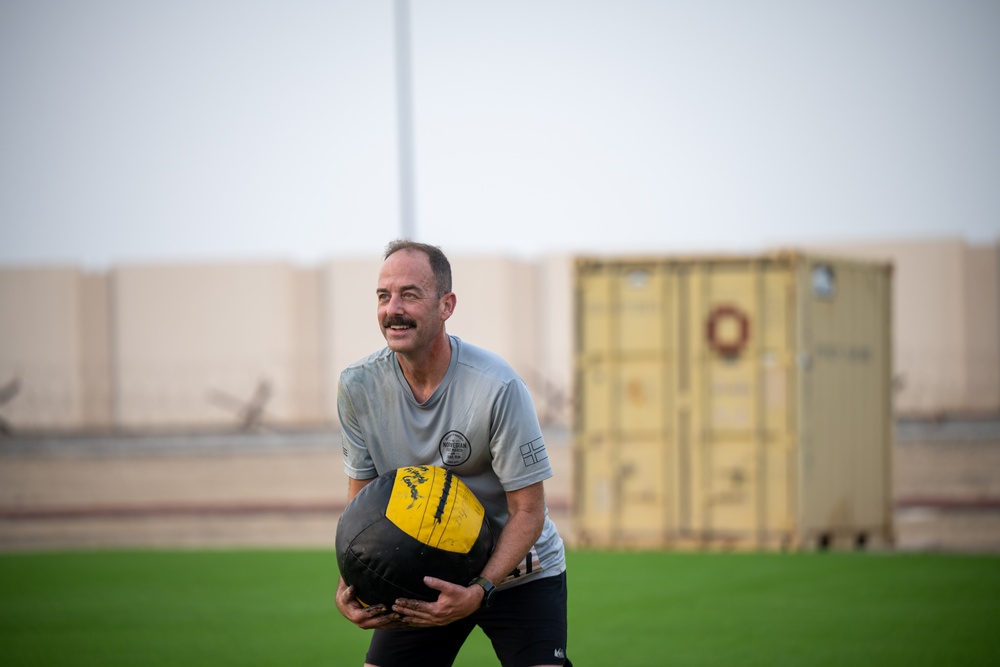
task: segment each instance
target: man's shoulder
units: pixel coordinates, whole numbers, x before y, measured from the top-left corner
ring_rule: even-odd
[[[360,377],[368,376],[372,373],[387,372],[392,368],[390,362],[393,358],[393,352],[387,347],[385,347],[351,364],[342,370],[341,375],[341,381],[348,380]]]
[[[455,337],[459,349],[458,363],[468,370],[484,376],[487,376],[504,383],[519,377],[510,364],[499,355],[488,350],[461,340]]]

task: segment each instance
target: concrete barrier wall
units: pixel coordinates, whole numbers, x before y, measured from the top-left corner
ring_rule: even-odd
[[[115,392],[113,407],[115,426],[128,429],[255,427],[263,419],[274,425],[295,425],[320,419],[320,387],[314,369],[318,367],[318,337],[312,330],[318,321],[318,279],[281,263],[132,266],[115,269],[112,275],[113,381]]]
[[[235,429],[270,425],[277,428],[336,427],[336,384],[342,368],[384,346],[376,320],[375,290],[380,258],[336,259],[311,268],[276,262],[118,266],[107,272],[87,273],[72,267],[0,267],[0,426],[20,431]],[[892,260],[895,267],[893,331],[896,412],[903,415],[1000,414],[1000,244],[977,246],[946,240],[826,246],[843,255]],[[531,388],[541,420],[548,426],[569,426],[572,395],[572,347],[576,316],[571,256],[551,256],[530,261],[494,256],[456,256],[452,258],[458,306],[448,331],[507,358]]]
[[[536,273],[538,294],[535,304],[537,311],[535,319],[537,326],[537,353],[535,371],[531,383],[534,398],[543,426],[571,427],[573,391],[573,342],[576,323],[575,315],[576,309],[574,283],[574,258],[567,255],[546,257],[539,261]]]
[[[84,340],[81,316],[84,311],[82,277],[78,269],[65,267],[4,269],[0,278],[0,398],[0,427],[12,428],[63,430],[84,426],[84,384],[98,369],[86,367],[82,349]]]
[[[960,363],[966,370],[965,393],[960,402],[964,410],[973,413],[995,413],[1000,411],[1000,243],[992,246],[972,247],[965,248],[965,269],[963,291],[966,329],[965,357]]]
[[[102,273],[86,273],[79,276],[79,323],[81,411],[80,424],[81,430],[94,431],[108,430],[113,424],[112,343],[114,338],[111,331],[109,275]]]

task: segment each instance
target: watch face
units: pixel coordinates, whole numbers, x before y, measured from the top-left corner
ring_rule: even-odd
[[[817,264],[812,268],[811,280],[814,293],[818,298],[829,299],[833,297],[835,292],[835,277],[833,269],[830,265],[824,264]]]
[[[492,582],[482,577],[476,577],[471,583],[472,584],[479,585],[484,591],[484,596],[481,603],[481,607],[487,607],[491,605],[496,589]]]

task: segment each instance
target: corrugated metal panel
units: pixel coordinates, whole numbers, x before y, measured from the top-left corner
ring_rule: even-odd
[[[802,323],[800,344],[803,362],[800,375],[802,410],[799,428],[802,452],[803,496],[800,531],[804,541],[834,539],[846,535],[891,537],[890,454],[891,431],[890,334],[890,271],[885,267],[812,259],[800,263]]]
[[[887,534],[889,405],[888,271],[881,265],[816,262],[792,254],[771,257],[698,260],[579,260],[577,267],[577,339],[576,500],[578,537],[582,542],[603,545],[751,544],[761,546],[789,546],[844,533]],[[830,269],[839,281],[836,292],[818,297],[812,285],[816,264]]]

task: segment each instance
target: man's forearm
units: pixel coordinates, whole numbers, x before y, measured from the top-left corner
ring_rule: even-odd
[[[481,575],[497,585],[518,566],[541,535],[545,517],[544,496],[543,492],[537,502],[529,503],[522,507],[513,508],[495,546],[494,550]]]

